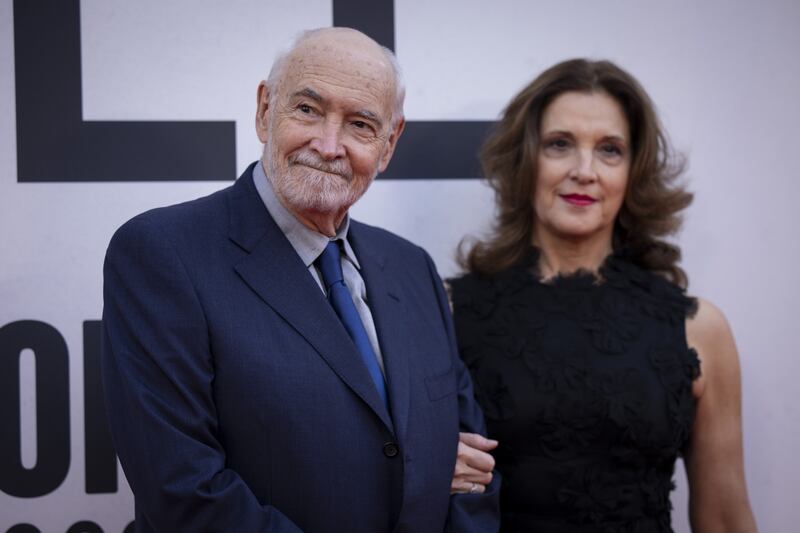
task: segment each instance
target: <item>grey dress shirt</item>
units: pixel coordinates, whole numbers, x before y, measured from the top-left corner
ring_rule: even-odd
[[[349,226],[349,213],[345,218],[335,237],[330,238],[307,227],[294,217],[276,196],[272,185],[263,168],[263,163],[259,162],[254,167],[253,172],[254,184],[267,210],[299,256],[324,294],[325,289],[319,272],[314,263],[331,240],[339,240],[343,241],[342,268],[344,280],[368,336],[382,372],[385,374],[384,365],[373,318],[367,302],[366,286],[359,272],[360,268],[357,258],[347,238]]]

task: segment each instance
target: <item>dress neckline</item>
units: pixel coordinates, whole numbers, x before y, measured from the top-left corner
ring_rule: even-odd
[[[568,272],[559,272],[544,280],[539,269],[539,261],[541,253],[538,247],[532,245],[514,269],[542,285],[555,287],[565,285],[580,287],[585,286],[591,286],[600,287],[606,285],[620,285],[629,286],[628,280],[631,275],[643,282],[645,281],[644,271],[628,260],[623,252],[613,251],[604,258],[596,272],[583,268]]]

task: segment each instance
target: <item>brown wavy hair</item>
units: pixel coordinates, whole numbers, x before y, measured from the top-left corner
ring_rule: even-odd
[[[680,212],[691,203],[693,196],[677,180],[685,168],[684,159],[672,151],[650,98],[635,78],[612,62],[575,59],[556,64],[539,75],[510,102],[483,146],[480,155],[484,175],[495,192],[497,213],[492,233],[484,240],[463,240],[459,248],[458,261],[466,271],[487,275],[495,274],[518,263],[531,249],[535,215],[532,200],[536,178],[540,122],[544,111],[555,98],[565,92],[605,92],[622,105],[630,130],[632,160],[624,201],[614,225],[612,246],[642,268],[657,273],[684,288],[689,284],[686,274],[677,264],[681,256],[680,249],[662,238],[678,231],[682,221]]]

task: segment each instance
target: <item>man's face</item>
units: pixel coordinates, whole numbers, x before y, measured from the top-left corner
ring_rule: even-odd
[[[357,42],[346,34],[342,40],[329,35],[305,42],[289,56],[274,94],[263,83],[259,88],[259,102],[257,125],[259,137],[265,144],[265,160],[267,173],[279,197],[289,209],[297,213],[344,213],[366,190],[377,174],[385,169],[389,162],[402,125],[393,129],[392,122],[395,100],[394,79],[390,65],[380,49]]]

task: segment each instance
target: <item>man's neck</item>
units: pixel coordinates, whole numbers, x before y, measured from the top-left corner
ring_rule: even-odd
[[[348,210],[344,209],[333,213],[314,211],[297,212],[284,204],[288,211],[299,221],[305,226],[312,230],[329,237],[334,237],[344,220]]]

